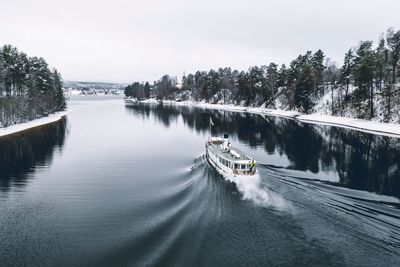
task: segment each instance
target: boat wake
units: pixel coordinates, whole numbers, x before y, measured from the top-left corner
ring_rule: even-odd
[[[262,180],[258,172],[251,176],[247,175],[230,175],[212,167],[208,162],[204,154],[201,158],[203,162],[218,172],[226,180],[235,184],[237,189],[241,193],[244,200],[248,200],[259,206],[267,207],[272,208],[279,210],[288,210],[293,207],[279,194],[270,190],[262,184]],[[191,168],[195,168],[199,165],[196,165]],[[196,159],[194,163],[197,163]]]
[[[281,210],[288,209],[289,205],[283,197],[276,193],[272,191],[268,190],[268,188],[262,186],[261,179],[260,175],[257,172],[254,176],[243,176],[222,174],[226,180],[235,183],[238,190],[242,193],[243,199],[251,201],[257,205],[265,207],[269,207]]]
[[[269,203],[270,197],[267,191],[261,187],[261,180],[260,175],[256,174],[252,176],[237,176],[225,174],[222,174],[226,180],[235,183],[237,188],[242,194],[244,199],[253,201],[255,204],[264,206]]]

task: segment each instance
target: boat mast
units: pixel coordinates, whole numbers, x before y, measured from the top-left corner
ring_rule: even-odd
[[[212,128],[210,127],[214,126],[214,124],[211,118],[211,115],[210,117],[210,126],[209,124],[210,130],[210,138],[212,135],[212,131],[211,133]]]

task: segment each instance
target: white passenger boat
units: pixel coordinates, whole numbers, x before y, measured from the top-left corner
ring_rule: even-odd
[[[256,169],[255,165],[256,161],[243,153],[239,150],[231,147],[228,136],[226,133],[223,138],[217,137],[210,137],[206,143],[206,156],[211,165],[219,171],[227,174],[236,175],[252,176],[256,173]]]
[[[138,103],[138,100],[135,98],[129,98],[125,97],[124,100],[126,106],[130,106],[134,105]]]

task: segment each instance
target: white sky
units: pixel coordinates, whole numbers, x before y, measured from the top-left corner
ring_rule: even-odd
[[[129,82],[136,81],[155,80],[164,74],[182,76],[183,71],[190,72],[228,66],[241,70],[253,65],[265,65],[272,61],[279,63],[287,63],[301,53],[321,48],[327,56],[340,63],[346,50],[363,40],[377,40],[380,34],[390,27],[400,30],[400,1],[396,0],[226,0],[206,0],[200,1],[178,0],[114,0],[110,1],[100,0],[0,0],[0,44],[12,44],[31,56],[42,56],[62,73],[64,80]]]

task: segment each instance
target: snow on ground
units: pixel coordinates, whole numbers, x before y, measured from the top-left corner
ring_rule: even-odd
[[[393,123],[384,123],[373,121],[358,119],[318,114],[305,114],[295,111],[290,111],[275,109],[270,109],[258,107],[257,108],[232,105],[216,104],[210,104],[210,103],[186,101],[178,102],[168,100],[170,101],[163,101],[164,104],[184,105],[186,106],[190,105],[202,108],[224,110],[238,112],[246,112],[256,114],[284,117],[301,121],[307,123],[328,125],[351,129],[374,134],[400,138],[400,125]],[[152,103],[157,103],[157,101],[149,99],[143,102]]]
[[[383,123],[372,121],[343,117],[333,116],[314,114],[308,115],[300,115],[295,118],[304,122],[311,123],[329,125],[352,129],[373,134],[382,135],[400,138],[400,125],[392,123]]]
[[[24,123],[17,124],[9,126],[10,127],[0,128],[0,137],[12,134],[36,127],[44,125],[58,121],[72,111],[73,110],[69,110],[67,111],[57,112],[49,115],[46,117],[44,117]]]

